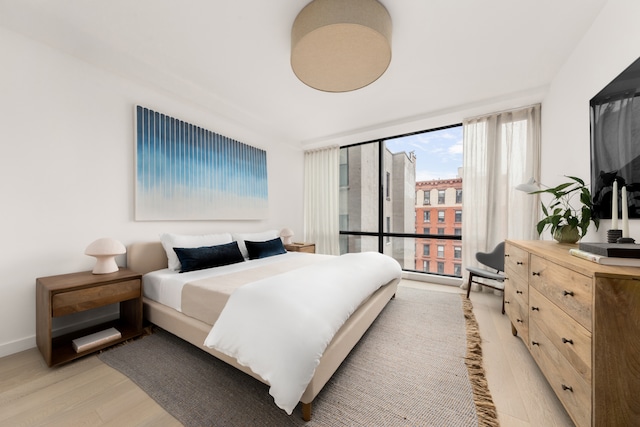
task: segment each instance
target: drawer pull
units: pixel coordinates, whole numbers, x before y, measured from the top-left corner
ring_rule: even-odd
[[[510,301],[506,300],[503,302],[506,304],[510,304]]]
[[[540,272],[532,272],[532,275],[535,276],[540,276]]]
[[[573,340],[569,339],[567,339],[563,337],[562,340],[563,343],[568,344],[566,343],[573,345]]]
[[[507,253],[504,254],[505,257],[509,257],[510,255]]]
[[[516,290],[516,294],[523,294],[523,292],[519,290]]]
[[[523,320],[519,319],[517,319],[517,322],[522,323],[523,323]]]
[[[573,388],[570,386],[568,386],[563,384],[561,385],[563,390],[567,390],[568,391],[573,392]]]
[[[532,306],[531,309],[533,311],[539,311],[539,307]]]
[[[523,265],[524,263],[520,261],[517,261],[516,264],[519,265]]]
[[[536,346],[540,346],[540,344],[538,342],[534,341],[532,341],[532,345]]]
[[[572,291],[570,291],[564,290],[563,293],[564,296],[574,296],[574,292]]]

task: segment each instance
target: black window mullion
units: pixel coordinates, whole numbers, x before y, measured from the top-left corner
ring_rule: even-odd
[[[384,190],[383,186],[384,166],[384,149],[383,144],[385,143],[381,140],[377,142],[379,143],[378,161],[379,172],[378,176],[379,180],[378,205],[378,251],[382,254],[384,251],[384,243],[383,239],[384,225]]]

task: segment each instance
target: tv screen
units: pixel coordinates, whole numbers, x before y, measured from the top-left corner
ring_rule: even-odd
[[[619,218],[623,207],[621,201],[621,188],[626,185],[628,200],[628,218],[640,218],[640,57],[594,97],[590,102],[591,142],[591,186],[595,215],[602,219],[612,219],[612,188],[614,180],[618,181],[618,196]]]

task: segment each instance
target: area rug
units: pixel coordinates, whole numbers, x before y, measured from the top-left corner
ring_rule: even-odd
[[[477,426],[497,426],[497,418],[482,368],[480,341],[469,301],[457,294],[400,287],[397,293],[314,401],[311,422],[302,421],[300,404],[291,417],[274,405],[267,386],[161,329],[155,329],[153,334],[101,353],[99,358],[128,377],[185,426]]]

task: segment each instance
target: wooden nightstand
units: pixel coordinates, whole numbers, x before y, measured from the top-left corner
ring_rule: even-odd
[[[142,325],[143,312],[141,275],[122,267],[118,272],[95,275],[90,271],[38,278],[36,282],[36,339],[38,347],[49,367],[58,365],[115,344],[141,335],[143,330]],[[52,338],[52,318],[59,317],[92,309],[120,302],[120,313],[118,319],[61,336]],[[122,337],[77,353],[72,346],[72,340],[112,327],[117,328]]]
[[[284,246],[286,250],[292,252],[296,252],[315,253],[315,244],[311,243],[294,243],[296,242],[289,244],[285,244]]]

